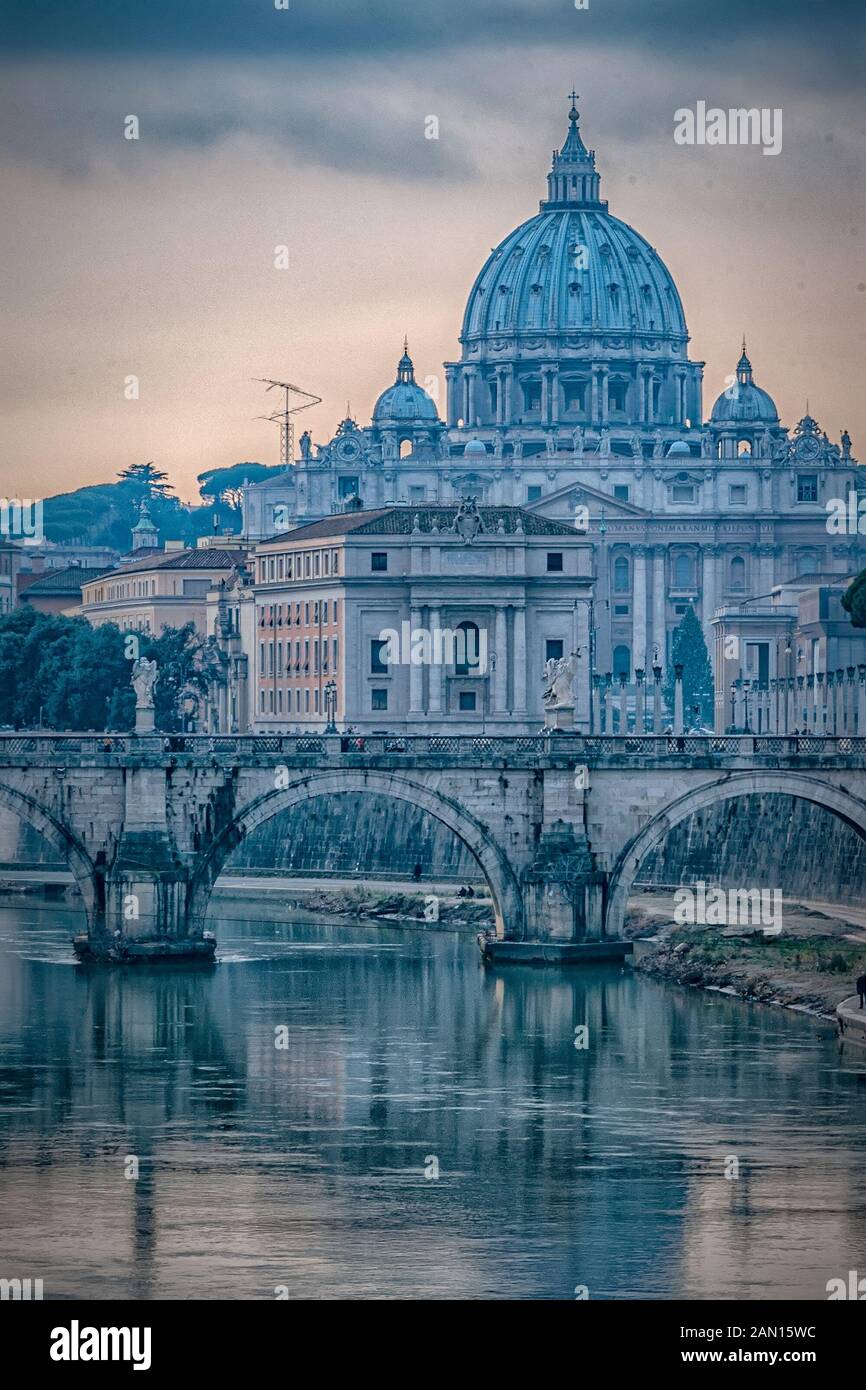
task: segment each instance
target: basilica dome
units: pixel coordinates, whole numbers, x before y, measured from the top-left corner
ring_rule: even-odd
[[[716,425],[763,424],[770,426],[779,424],[777,407],[769,394],[754,383],[752,366],[747,355],[744,340],[742,355],[737,365],[735,380],[716,400],[711,413],[711,422]]]
[[[572,104],[568,136],[561,150],[554,153],[547,200],[541,203],[539,213],[522,224],[494,248],[471,289],[464,316],[461,340],[465,345],[480,338],[557,333],[567,334],[638,333],[687,341],[685,314],[674,280],[659,255],[637,231],[608,212],[607,203],[600,200],[600,179],[595,167],[595,152],[587,150],[579,132],[577,108]]]
[[[398,364],[396,382],[381,394],[375,405],[372,418],[374,426],[385,427],[425,422],[438,423],[439,417],[434,400],[415,382],[413,361],[408,354],[408,343],[404,341],[404,353]]]

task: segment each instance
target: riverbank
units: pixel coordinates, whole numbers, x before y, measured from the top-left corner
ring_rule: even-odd
[[[635,944],[634,969],[671,983],[727,993],[743,999],[807,1012],[836,1021],[836,1007],[851,995],[854,980],[866,969],[866,909],[822,904],[822,908],[788,900],[783,905],[783,934],[773,938],[758,930],[708,926],[679,926],[673,922],[673,900],[670,894],[645,892],[632,900],[624,932]]]

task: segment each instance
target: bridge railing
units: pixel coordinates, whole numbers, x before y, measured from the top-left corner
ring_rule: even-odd
[[[466,758],[546,757],[562,753],[577,760],[608,755],[660,758],[681,755],[694,757],[815,756],[823,758],[866,756],[866,736],[754,735],[589,735],[566,731],[511,736],[495,734],[411,735],[307,734],[289,735],[198,735],[55,733],[18,731],[0,733],[0,759],[27,756],[36,759],[107,754],[131,756],[156,754],[231,757],[270,755],[336,757],[340,755]]]

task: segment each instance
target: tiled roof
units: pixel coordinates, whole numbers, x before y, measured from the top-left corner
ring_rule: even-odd
[[[78,594],[83,584],[95,580],[112,571],[103,567],[70,566],[65,568],[48,571],[21,590],[22,596],[26,598],[33,594],[44,596],[65,596]]]
[[[432,534],[435,527],[439,533],[446,533],[451,529],[458,511],[458,506],[435,507],[410,505],[405,506],[350,513],[341,513],[270,538],[263,545],[330,538],[348,534],[363,535],[407,535],[413,533],[416,516],[421,533]],[[485,528],[482,536],[496,535],[501,520],[505,534],[515,535],[519,517],[525,536],[578,536],[573,526],[541,516],[518,507],[480,506],[478,511]]]
[[[112,576],[123,576],[133,573],[158,569],[178,570],[201,569],[230,569],[234,566],[242,566],[246,559],[246,551],[204,547],[180,551],[151,553],[148,557],[124,565],[111,572]]]

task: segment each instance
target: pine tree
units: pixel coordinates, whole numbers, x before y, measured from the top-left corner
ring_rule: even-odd
[[[696,721],[712,729],[714,722],[714,688],[712,670],[702,629],[693,607],[689,605],[673,635],[671,658],[666,677],[664,692],[666,702],[672,714],[674,710],[675,686],[675,665],[683,665],[683,691],[684,721],[686,729]]]

